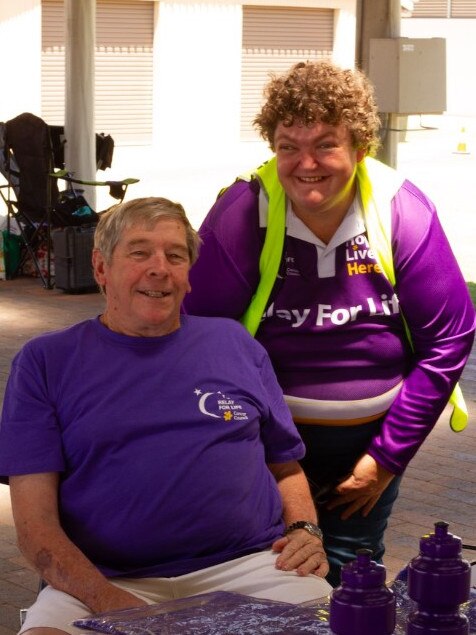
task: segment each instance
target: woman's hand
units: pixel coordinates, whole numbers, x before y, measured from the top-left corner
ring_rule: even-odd
[[[373,508],[384,491],[394,477],[394,474],[390,472],[377,463],[374,458],[365,453],[356,463],[350,476],[340,483],[333,492],[334,496],[326,506],[330,510],[343,505],[347,505],[341,516],[343,520],[347,519],[353,514],[360,510],[364,517],[368,515]]]

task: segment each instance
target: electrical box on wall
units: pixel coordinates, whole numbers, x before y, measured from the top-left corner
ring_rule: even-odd
[[[375,86],[377,103],[380,112],[402,114],[442,113],[446,108],[446,40],[442,38],[388,38],[384,39],[370,39],[369,60],[369,78]]]

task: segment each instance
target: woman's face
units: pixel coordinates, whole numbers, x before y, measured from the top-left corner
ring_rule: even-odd
[[[287,127],[280,122],[275,130],[274,143],[277,159],[278,176],[288,197],[291,201],[294,213],[303,220],[321,215],[343,217],[352,202],[355,192],[354,180],[357,163],[362,160],[365,154],[363,150],[357,150],[353,147],[350,133],[347,127],[342,124],[335,126],[319,122],[310,127],[297,123]]]

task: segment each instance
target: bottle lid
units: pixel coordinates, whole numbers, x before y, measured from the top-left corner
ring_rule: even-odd
[[[343,585],[347,585],[354,588],[371,588],[381,586],[385,584],[386,574],[386,570],[384,566],[371,560],[372,551],[368,549],[360,549],[356,551],[356,559],[343,567],[341,571],[341,580]]]
[[[423,536],[420,541],[420,554],[435,558],[447,558],[456,557],[461,554],[462,546],[461,538],[448,532],[448,523],[444,521],[437,521],[434,526],[434,532]]]

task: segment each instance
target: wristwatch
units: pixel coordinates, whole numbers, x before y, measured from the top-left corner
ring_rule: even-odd
[[[287,527],[284,533],[286,535],[291,532],[298,529],[303,529],[312,535],[318,537],[322,542],[323,538],[323,533],[319,526],[309,521],[296,521]]]

